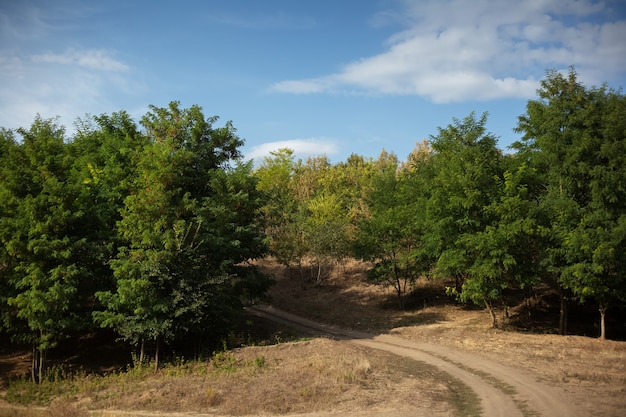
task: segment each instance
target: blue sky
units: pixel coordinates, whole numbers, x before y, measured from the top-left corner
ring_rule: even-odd
[[[151,104],[161,107],[176,99],[185,107],[198,103],[207,117],[219,115],[218,126],[230,119],[246,143],[243,149],[246,158],[261,158],[270,151],[286,146],[295,150],[298,157],[325,154],[335,163],[354,153],[376,158],[383,148],[404,160],[416,144],[456,118],[462,119],[471,112],[489,112],[488,129],[497,136],[503,149],[519,137],[512,131],[548,68],[566,71],[573,64],[585,85],[626,86],[626,2],[622,0],[315,0],[204,0],[192,1],[118,0],[96,1],[60,0],[0,0],[0,127],[29,127],[37,113],[46,118],[58,116],[71,135],[76,117],[126,110],[138,121]]]

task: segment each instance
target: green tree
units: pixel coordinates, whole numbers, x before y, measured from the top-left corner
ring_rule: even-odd
[[[491,314],[493,326],[498,327],[497,317],[490,303],[496,301],[502,301],[505,314],[508,319],[508,307],[504,301],[502,291],[510,287],[514,280],[520,288],[526,290],[529,297],[532,293],[532,288],[540,282],[541,270],[538,266],[538,255],[540,251],[537,242],[541,232],[537,219],[538,205],[532,196],[532,183],[533,173],[523,162],[513,170],[504,172],[503,179],[496,178],[500,196],[483,209],[492,216],[493,222],[484,226],[484,230],[465,236],[465,244],[473,260],[469,268],[469,279],[464,282],[460,299],[473,301],[477,303],[484,302]]]
[[[267,196],[263,210],[271,251],[284,266],[299,266],[301,277],[305,277],[304,263],[311,263],[311,279],[319,285],[335,265],[343,259],[352,255],[352,247],[356,234],[356,223],[366,213],[365,195],[370,186],[373,169],[373,163],[353,154],[346,163],[332,165],[326,156],[318,156],[294,162],[293,151],[285,148],[272,153],[254,173],[259,179],[259,189]]]
[[[8,317],[14,320],[11,324],[14,339],[31,343],[33,349],[31,373],[32,381],[41,381],[45,367],[46,352],[52,348],[74,328],[78,319],[76,294],[78,285],[86,272],[80,258],[86,241],[80,234],[83,213],[77,205],[79,191],[77,185],[70,181],[70,160],[64,140],[64,128],[58,125],[55,120],[46,120],[37,116],[30,129],[17,129],[22,138],[22,144],[17,146],[5,137],[3,145],[8,151],[4,160],[2,195],[7,199],[2,202],[1,236],[8,269],[3,275],[8,277],[11,293],[7,301],[11,309]]]
[[[155,345],[155,366],[158,366],[161,343],[180,339],[188,334],[205,330],[208,335],[218,336],[226,331],[245,289],[262,291],[267,287],[261,284],[261,276],[243,267],[242,262],[262,255],[264,251],[260,226],[254,217],[260,205],[255,183],[250,178],[250,164],[233,166],[240,156],[238,148],[243,144],[229,122],[222,128],[213,128],[216,118],[205,119],[199,106],[181,110],[178,102],[171,102],[168,108],[152,108],[141,121],[151,142],[144,147],[130,195],[126,197],[118,229],[126,244],[120,248],[117,258],[112,263],[117,285],[116,291],[104,291],[96,294],[106,309],[94,315],[102,326],[115,328],[125,340],[140,346],[142,360],[145,341]]]
[[[371,192],[373,187],[373,181],[376,170],[374,166],[374,159],[353,154],[348,157],[346,161],[338,163],[334,168],[336,172],[333,176],[333,187],[348,215],[349,219],[348,240],[353,243],[356,235],[357,223],[368,215],[367,199]]]
[[[254,172],[257,182],[257,188],[265,197],[261,213],[265,226],[265,232],[270,253],[283,265],[287,267],[295,264],[300,266],[306,251],[302,232],[297,220],[301,212],[295,194],[295,166],[293,150],[284,148],[270,153],[270,157],[265,157],[263,162]]]
[[[393,288],[397,296],[400,309],[404,309],[407,295],[413,290],[415,282],[424,271],[424,267],[416,253],[421,245],[422,233],[415,217],[416,207],[414,198],[404,176],[399,175],[397,158],[384,151],[375,163],[379,168],[373,179],[373,187],[368,199],[368,216],[359,222],[359,227],[355,250],[356,257],[374,262],[374,266],[368,273],[368,279],[373,282]]]
[[[591,298],[597,303],[600,313],[600,339],[606,339],[606,313],[610,306],[626,302],[626,174],[624,168],[626,161],[626,98],[621,93],[600,88],[587,90],[588,102],[582,116],[586,119],[585,132],[586,139],[593,150],[587,161],[588,189],[589,201],[580,211],[580,221],[567,235],[566,246],[571,264],[564,270],[563,284],[574,292],[581,302]]]
[[[428,203],[428,214],[431,225],[428,230],[429,240],[438,242],[438,259],[436,265],[437,275],[455,277],[456,285],[452,292],[457,294],[461,300],[474,302],[479,305],[485,305],[493,319],[493,325],[497,326],[494,310],[493,302],[500,299],[501,290],[505,287],[498,261],[480,258],[490,249],[482,246],[487,243],[481,240],[480,236],[490,232],[486,230],[487,226],[494,225],[494,214],[484,209],[498,198],[498,182],[502,175],[502,154],[497,148],[497,139],[491,134],[486,132],[487,113],[479,119],[472,113],[462,121],[454,119],[453,123],[444,129],[440,128],[437,136],[432,136],[430,142],[434,152],[431,161],[434,166],[432,189]]]
[[[340,162],[334,165],[329,165],[319,176],[317,190],[309,203],[311,207],[310,213],[315,219],[314,223],[321,238],[317,245],[323,249],[329,258],[336,262],[340,262],[344,259],[353,255],[353,250],[359,221],[365,219],[368,214],[367,200],[372,191],[376,172],[375,161],[370,158],[366,159],[353,153],[345,162]],[[323,216],[318,212],[323,208]],[[319,204],[320,200],[325,204]]]
[[[523,134],[522,141],[515,145],[536,168],[546,190],[540,199],[549,234],[543,260],[545,267],[553,276],[562,298],[560,333],[566,333],[566,296],[568,292],[581,302],[592,298],[600,307],[601,337],[605,337],[604,320],[607,304],[623,298],[624,283],[621,256],[624,244],[621,222],[624,207],[622,203],[623,160],[621,154],[624,138],[624,107],[622,95],[605,87],[588,89],[579,82],[575,71],[572,67],[567,76],[551,70],[538,91],[539,99],[528,102],[526,114],[520,116],[517,131]]]
[[[348,166],[342,164],[332,165],[326,156],[310,157],[305,163],[299,162],[296,167],[295,178],[295,194],[299,208],[299,225],[304,237],[307,257],[316,268],[312,268],[312,278],[318,286],[339,262],[351,254],[352,244],[354,236],[354,220],[356,215],[355,206],[359,204],[357,195],[350,181],[354,179],[346,177]]]
[[[308,253],[318,268],[313,281],[318,285],[322,282],[325,276],[324,270],[328,268],[345,257],[349,243],[347,233],[349,222],[347,213],[341,205],[336,194],[320,192],[306,203],[306,216],[301,225],[307,243]]]
[[[77,204],[83,213],[81,235],[87,240],[80,255],[88,275],[82,279],[79,288],[79,296],[87,314],[81,315],[89,320],[84,325],[93,325],[90,312],[99,308],[94,302],[94,294],[99,291],[113,290],[115,285],[109,260],[115,257],[122,242],[116,226],[121,217],[124,200],[130,193],[131,184],[136,175],[139,156],[147,143],[147,137],[140,132],[136,124],[125,111],[81,119],[76,122],[77,131],[72,141],[68,143],[68,151],[71,155],[72,165],[71,171],[72,183],[79,184]]]
[[[15,289],[13,284],[15,280],[15,261],[7,244],[14,239],[12,235],[16,220],[19,203],[19,194],[22,188],[21,179],[25,165],[25,159],[21,148],[16,140],[13,131],[2,128],[0,132],[0,240],[2,244],[0,248],[0,330],[10,331],[13,320],[13,312],[8,304],[8,300],[15,295]]]
[[[405,197],[404,205],[409,206],[409,217],[405,220],[412,223],[413,233],[419,233],[420,244],[413,250],[412,255],[422,271],[423,276],[432,277],[435,270],[440,248],[440,238],[437,234],[429,208],[430,200],[432,196],[435,173],[434,152],[428,141],[424,140],[417,144],[401,168],[400,173],[404,186],[403,193]]]

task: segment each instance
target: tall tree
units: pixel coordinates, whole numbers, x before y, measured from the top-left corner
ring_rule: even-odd
[[[90,312],[97,308],[93,295],[98,291],[112,290],[115,284],[109,261],[116,256],[121,241],[116,225],[120,219],[125,197],[129,195],[132,181],[136,177],[138,158],[147,142],[147,137],[140,132],[137,125],[125,111],[76,120],[77,131],[68,146],[72,162],[71,174],[72,183],[79,184],[79,190],[77,203],[83,213],[81,234],[86,240],[81,257],[88,273],[80,283],[79,292],[86,314],[81,315],[89,319],[89,324],[93,325]]]
[[[505,314],[508,319],[508,307],[504,301],[502,292],[515,282],[521,289],[525,289],[530,298],[533,286],[540,282],[541,270],[538,266],[538,254],[541,250],[537,243],[541,231],[537,221],[538,203],[533,199],[532,184],[533,173],[522,161],[520,165],[504,172],[503,178],[496,178],[499,194],[490,204],[484,207],[484,211],[492,217],[493,221],[485,226],[484,230],[465,236],[465,242],[473,259],[469,268],[469,279],[464,282],[461,298],[479,303],[485,303],[491,313],[493,325],[497,328],[497,318],[490,302],[502,301]]]
[[[621,93],[600,88],[587,90],[588,103],[582,111],[586,122],[584,126],[586,139],[593,151],[586,162],[587,166],[589,202],[581,209],[579,222],[568,234],[567,246],[570,264],[565,270],[563,276],[563,283],[575,293],[581,302],[591,298],[597,303],[600,313],[600,339],[606,339],[606,313],[610,306],[626,302],[626,175],[624,168],[626,160],[626,98]]]
[[[568,291],[581,302],[593,298],[600,307],[601,337],[605,337],[604,320],[607,305],[612,300],[623,298],[624,283],[621,257],[624,241],[620,219],[624,210],[621,187],[623,166],[621,152],[624,140],[624,107],[621,93],[610,91],[605,87],[588,89],[578,81],[576,72],[572,67],[567,75],[552,71],[548,72],[538,91],[539,99],[528,102],[526,114],[520,116],[517,130],[523,134],[522,141],[516,145],[528,158],[542,176],[546,192],[542,197],[542,204],[551,234],[544,261],[547,269],[552,272],[562,297],[562,306],[566,305],[565,297]],[[562,307],[560,332],[565,333],[566,308]]]
[[[306,216],[301,225],[307,244],[309,256],[318,267],[314,279],[315,284],[320,285],[325,276],[324,270],[328,268],[345,257],[349,246],[348,233],[349,221],[348,214],[340,202],[337,194],[319,192],[316,196],[309,200],[306,205]]]
[[[142,359],[144,342],[152,342],[155,347],[155,366],[158,366],[160,345],[204,328],[215,337],[224,331],[239,302],[239,294],[232,289],[236,287],[255,288],[259,274],[243,272],[241,263],[264,254],[261,230],[253,216],[258,208],[259,200],[254,193],[255,185],[244,178],[249,174],[250,165],[235,167],[242,143],[229,122],[222,128],[213,128],[216,118],[205,119],[199,106],[181,110],[178,102],[171,102],[168,108],[152,108],[141,121],[151,142],[144,147],[131,193],[125,200],[119,230],[125,242],[112,266],[116,277],[117,290],[96,293],[107,309],[94,315],[101,325],[115,328],[123,338],[141,347]]]
[[[298,218],[300,214],[300,209],[295,193],[295,164],[293,150],[284,148],[271,153],[254,172],[257,182],[257,188],[265,197],[261,213],[264,220],[266,235],[270,252],[282,264],[287,267],[294,265],[300,265],[306,251],[302,231],[298,224]]]
[[[11,269],[8,274],[13,291],[7,302],[13,310],[11,315],[16,321],[11,325],[15,338],[31,343],[33,348],[31,373],[33,381],[41,381],[45,367],[46,352],[53,347],[75,327],[77,319],[76,292],[85,270],[81,262],[80,255],[86,241],[80,234],[83,213],[77,206],[79,192],[78,185],[70,181],[70,160],[64,140],[64,129],[54,120],[45,120],[38,116],[29,129],[17,129],[23,140],[19,149],[5,141],[11,151],[4,174],[7,180],[2,187],[2,193],[6,200],[3,204],[2,231],[1,237]],[[14,172],[8,176],[6,168]]]
[[[375,161],[371,158],[366,158],[353,154],[347,160],[330,166],[324,170],[319,178],[315,196],[310,203],[316,203],[319,199],[331,204],[334,210],[326,210],[324,216],[317,216],[318,223],[322,223],[329,230],[325,233],[319,233],[326,237],[321,240],[322,245],[328,248],[327,253],[335,262],[340,262],[347,257],[352,256],[352,251],[356,237],[358,223],[367,217],[368,213],[367,200],[372,192],[374,179],[376,175]],[[311,214],[315,215],[316,210],[311,210]]]
[[[342,205],[348,214],[350,224],[348,232],[350,241],[354,241],[357,225],[359,221],[368,215],[367,199],[373,187],[373,181],[376,171],[375,166],[375,161],[371,158],[365,158],[357,154],[353,154],[348,157],[346,161],[338,163],[332,170],[337,172],[333,174],[333,192],[338,195]]]
[[[493,308],[493,302],[499,299],[504,282],[498,270],[487,267],[492,260],[484,262],[478,256],[487,248],[480,248],[478,237],[494,220],[493,214],[485,210],[498,196],[498,179],[502,177],[501,152],[496,147],[497,141],[494,136],[486,131],[487,113],[479,119],[472,113],[463,120],[454,119],[453,123],[445,128],[439,128],[438,136],[432,136],[430,142],[434,152],[431,163],[434,163],[433,188],[428,203],[429,216],[432,224],[428,233],[432,234],[431,238],[439,242],[439,254],[436,269],[439,275],[455,277],[456,287],[453,291],[463,300],[486,306],[492,316],[494,326],[498,325]]]
[[[373,187],[368,197],[368,215],[359,222],[359,228],[355,248],[356,257],[374,262],[374,266],[368,272],[368,279],[378,284],[392,287],[396,294],[400,308],[404,309],[407,295],[413,290],[415,282],[424,271],[424,267],[416,253],[421,245],[422,234],[415,217],[416,207],[414,198],[404,176],[399,175],[399,163],[396,157],[383,151],[375,164],[378,168],[373,179]]]
[[[22,185],[21,183],[22,171],[25,166],[25,159],[21,148],[15,138],[14,131],[2,128],[0,132],[0,240],[2,244],[0,248],[0,330],[11,330],[14,314],[7,301],[15,295],[15,260],[7,243],[13,240],[14,223],[16,219]]]
[[[351,252],[351,240],[353,236],[353,219],[355,214],[352,210],[354,203],[349,196],[356,195],[345,176],[344,165],[332,165],[326,156],[309,157],[303,164],[301,160],[296,166],[294,178],[295,195],[299,208],[298,222],[306,243],[305,247],[307,257],[316,268],[313,279],[316,284],[320,284],[324,278],[328,276],[333,267]]]

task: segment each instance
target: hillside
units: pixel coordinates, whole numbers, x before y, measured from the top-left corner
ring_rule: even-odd
[[[106,376],[85,375],[44,387],[45,395],[37,396],[29,385],[13,383],[0,408],[0,416],[144,416],[185,414],[191,416],[246,415],[287,415],[304,413],[311,416],[347,415],[428,416],[464,416],[479,415],[475,389],[433,366],[366,346],[351,344],[327,337],[315,338],[302,331],[273,323],[253,315],[245,317],[241,336],[233,337],[246,345],[218,354],[205,361],[184,361],[181,357],[155,374],[147,368],[114,373],[109,369],[124,368],[124,351],[114,344],[98,351],[102,357],[108,350],[111,360],[90,369],[110,372]],[[457,305],[431,282],[420,281],[407,311],[397,311],[392,292],[365,282],[363,265],[352,261],[337,269],[320,285],[314,285],[268,260],[259,265],[277,280],[270,293],[273,306],[337,327],[402,338],[408,342],[426,343],[481,358],[534,376],[538,383],[558,389],[581,412],[600,417],[618,416],[626,405],[626,343],[581,336],[562,336],[524,332],[512,325],[505,331],[492,329],[489,316],[485,311]],[[4,352],[0,359],[3,375],[28,371],[27,355]],[[89,358],[84,357],[55,363],[76,366],[89,365]],[[21,409],[16,401],[28,402]],[[512,307],[511,316],[519,310]]]

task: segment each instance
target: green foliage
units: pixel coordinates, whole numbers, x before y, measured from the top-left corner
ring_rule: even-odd
[[[573,68],[566,76],[552,70],[542,82],[538,100],[529,101],[525,115],[521,116],[517,130],[525,135],[516,146],[535,166],[546,190],[541,197],[541,206],[544,212],[545,228],[550,231],[545,250],[546,255],[542,260],[547,270],[552,273],[558,286],[571,292],[581,303],[592,298],[600,305],[602,336],[604,337],[604,314],[608,305],[616,301],[621,302],[626,298],[624,279],[624,258],[626,243],[623,226],[626,209],[624,187],[624,156],[626,103],[622,93],[602,88],[585,88],[578,80]]]
[[[9,322],[10,330],[16,340],[32,343],[36,354],[33,358],[32,380],[41,380],[46,350],[54,347],[77,324],[76,303],[77,286],[86,272],[81,256],[85,248],[85,238],[79,233],[84,223],[82,207],[78,204],[79,188],[72,180],[70,174],[70,159],[64,141],[64,130],[53,120],[45,120],[37,117],[29,130],[23,129],[17,131],[23,138],[20,146],[11,141],[5,142],[4,164],[2,191],[3,198],[2,205],[1,236],[7,268],[5,282],[9,284],[8,311],[3,318]]]
[[[487,306],[496,326],[495,303],[504,302],[503,293],[508,288],[521,288],[531,297],[535,286],[543,282],[555,287],[564,299],[574,295],[579,301],[596,300],[604,309],[609,303],[623,303],[623,257],[624,169],[624,101],[621,93],[601,88],[588,89],[578,83],[573,69],[566,77],[552,70],[542,82],[538,100],[529,101],[526,114],[520,116],[516,131],[522,134],[522,140],[514,145],[515,153],[504,155],[497,147],[497,139],[486,130],[487,114],[478,117],[473,113],[461,120],[457,119],[417,146],[405,163],[399,163],[396,156],[383,152],[376,162],[353,155],[344,163],[330,164],[325,156],[294,163],[292,151],[283,150],[273,155],[256,171],[260,188],[268,198],[264,210],[271,247],[285,265],[300,264],[306,258],[316,260],[319,278],[322,264],[342,259],[353,247],[353,256],[374,262],[368,276],[371,281],[395,288],[401,304],[418,276],[453,278],[457,284],[449,292],[461,301]]]
[[[428,240],[435,255],[435,275],[440,276],[453,276],[456,281],[455,292],[461,301],[470,301],[479,305],[485,305],[491,310],[491,303],[500,298],[501,291],[508,286],[504,274],[515,261],[503,245],[507,240],[507,234],[499,222],[497,205],[504,181],[503,156],[496,146],[496,138],[486,131],[487,113],[479,119],[472,113],[463,120],[454,119],[452,124],[444,129],[440,128],[438,136],[432,136],[430,143],[434,153],[430,161],[432,172],[431,189],[426,202]]]
[[[383,285],[393,287],[397,295],[400,308],[404,308],[406,296],[413,288],[415,282],[419,276],[426,273],[428,267],[421,262],[419,251],[422,245],[421,225],[418,221],[420,206],[416,201],[414,191],[409,185],[407,177],[398,174],[398,161],[384,152],[377,162],[379,170],[374,176],[372,189],[368,198],[368,216],[360,221],[355,250],[356,255],[362,259],[375,262],[374,266],[368,273],[368,280]]]
[[[77,120],[77,133],[70,141],[66,140],[64,129],[53,120],[36,118],[30,129],[17,129],[23,140],[17,141],[12,131],[0,130],[0,321],[13,340],[33,344],[32,379],[43,383],[46,352],[70,334],[92,327],[91,312],[98,325],[116,329],[122,338],[137,345],[150,341],[165,342],[190,334],[219,335],[227,330],[244,300],[251,301],[265,293],[270,281],[247,262],[265,255],[263,224],[258,215],[262,200],[250,163],[241,163],[239,149],[242,144],[230,122],[220,129],[213,126],[216,118],[204,119],[200,108],[180,109],[177,102],[164,109],[154,107],[142,120],[145,133],[123,112]]]
[[[496,325],[495,304],[503,301],[503,291],[514,286],[528,291],[545,282],[561,294],[563,307],[569,298],[598,304],[602,324],[607,310],[626,301],[626,100],[620,90],[583,87],[572,68],[568,74],[548,71],[535,100],[530,100],[515,129],[523,138],[512,146],[516,152],[505,156],[497,147],[497,139],[486,130],[487,114],[457,119],[417,146],[404,163],[384,150],[376,161],[352,154],[347,160],[333,165],[325,155],[297,161],[289,148],[274,152],[257,168],[240,160],[241,140],[230,122],[216,128],[217,117],[205,118],[199,106],[183,109],[177,101],[164,108],[152,106],[138,126],[125,111],[77,120],[77,132],[70,141],[56,121],[37,116],[29,129],[0,130],[0,329],[17,341],[33,344],[32,381],[45,382],[45,353],[71,334],[96,325],[115,329],[122,339],[140,347],[152,342],[157,353],[161,344],[190,337],[219,339],[227,334],[233,317],[242,305],[263,295],[271,282],[248,262],[271,253],[285,266],[313,265],[311,278],[319,285],[332,267],[350,255],[373,262],[369,280],[395,289],[401,308],[419,276],[453,278],[456,285],[447,291],[461,301],[487,306]]]
[[[227,373],[233,372],[237,370],[237,360],[233,354],[229,352],[219,352],[214,354],[213,358],[211,360],[212,365],[217,371]]]
[[[223,128],[213,128],[214,118],[205,120],[199,108],[181,109],[175,101],[167,109],[153,107],[142,121],[150,138],[138,161],[137,177],[133,181],[130,194],[125,198],[118,230],[125,244],[120,248],[116,259],[111,263],[117,282],[115,290],[95,293],[106,309],[93,315],[102,326],[115,328],[124,339],[134,344],[152,341],[157,344],[181,338],[190,333],[220,334],[226,331],[243,293],[252,298],[265,291],[268,281],[241,264],[264,254],[261,226],[255,217],[260,205],[260,197],[250,173],[251,165],[236,163],[241,143],[229,123]]]
[[[257,179],[257,188],[264,197],[264,203],[261,208],[261,213],[264,223],[268,246],[271,254],[275,256],[280,263],[286,266],[293,264],[300,264],[305,251],[304,244],[301,231],[297,224],[298,210],[297,200],[294,194],[293,178],[295,169],[293,151],[289,149],[280,149],[264,159],[263,164],[255,170],[254,174]]]
[[[497,195],[497,182],[503,173],[500,164],[502,157],[500,152],[496,147],[496,139],[485,130],[487,114],[483,114],[478,121],[473,113],[461,121],[455,118],[453,124],[444,129],[440,128],[437,136],[431,137],[430,143],[434,151],[431,161],[434,171],[432,182],[432,190],[427,204],[432,224],[430,232],[439,243],[437,269],[438,274],[456,277],[461,279],[465,277],[473,261],[471,243],[467,238],[481,231],[494,220],[484,209]]]
[[[285,266],[298,266],[303,273],[303,263],[308,261],[315,266],[312,278],[316,284],[320,284],[334,264],[351,255],[351,249],[355,238],[356,224],[366,210],[365,195],[373,171],[371,162],[354,155],[344,164],[331,165],[327,157],[323,156],[310,158],[305,161],[294,161],[292,149],[281,149],[265,159],[255,172],[258,182],[258,188],[266,198],[262,210],[270,252]]]

